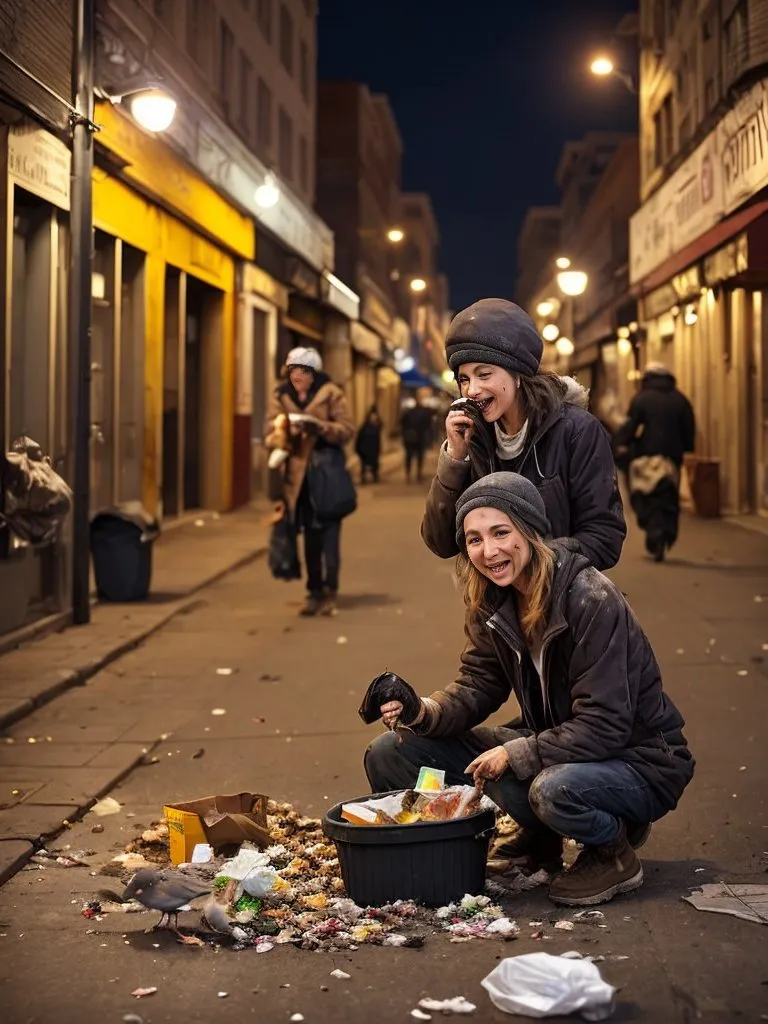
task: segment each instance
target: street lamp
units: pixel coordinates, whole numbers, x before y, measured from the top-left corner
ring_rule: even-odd
[[[558,325],[554,323],[546,323],[542,330],[542,336],[545,341],[552,342],[556,341],[558,338],[560,333]]]
[[[570,258],[566,257],[558,257],[555,262],[558,269],[561,270],[565,270],[569,268],[571,264]]]
[[[562,270],[557,275],[557,282],[558,286],[565,296],[576,297],[582,295],[586,289],[588,282],[588,276],[585,272],[576,270]]]
[[[155,133],[165,132],[173,122],[177,107],[177,101],[163,89],[155,87],[141,90],[121,98],[126,103],[131,115],[138,124],[146,130]]]
[[[606,55],[599,55],[593,59],[590,65],[590,70],[593,75],[605,78],[612,75],[620,80],[632,94],[636,94],[637,90],[631,75],[616,68],[611,58]]]
[[[399,228],[392,228],[387,231],[387,240],[391,243],[396,245],[402,242],[405,237],[405,232]]]
[[[421,293],[425,291],[427,287],[426,281],[422,278],[415,277],[411,280],[409,286],[411,291],[415,293]]]
[[[566,357],[570,357],[574,353],[575,349],[574,343],[567,337],[559,337],[555,344],[555,348],[559,355]]]
[[[275,179],[273,175],[268,173],[265,177],[263,183],[254,191],[254,201],[263,209],[269,209],[275,206],[279,202],[280,196],[280,192]]]
[[[556,299],[551,298],[539,302],[536,307],[536,312],[539,317],[546,319],[555,313],[558,303]]]

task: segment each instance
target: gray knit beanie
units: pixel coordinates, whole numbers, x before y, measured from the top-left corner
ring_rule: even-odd
[[[464,363],[486,363],[505,368],[510,372],[532,376],[537,373],[543,352],[543,342],[532,320],[521,307],[505,299],[487,298],[477,302],[458,313],[450,324],[445,341],[446,355],[450,368],[455,372]]]
[[[472,484],[461,494],[456,504],[456,542],[461,551],[465,548],[463,523],[468,513],[476,508],[491,507],[505,513],[515,522],[545,537],[549,535],[550,527],[543,499],[534,485],[527,479],[519,474],[508,472],[496,472],[483,477]]]

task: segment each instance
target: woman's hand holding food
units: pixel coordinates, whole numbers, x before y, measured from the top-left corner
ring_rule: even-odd
[[[463,462],[469,451],[469,442],[474,428],[474,424],[468,415],[459,409],[451,409],[448,414],[446,420],[447,452],[452,459]]]

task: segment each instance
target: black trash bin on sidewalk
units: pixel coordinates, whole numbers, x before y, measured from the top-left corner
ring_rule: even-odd
[[[103,510],[92,517],[91,524],[91,548],[97,592],[100,600],[122,603],[146,600],[149,594],[152,570],[152,545],[159,535],[160,528],[158,523],[139,502],[128,502],[119,506]]]

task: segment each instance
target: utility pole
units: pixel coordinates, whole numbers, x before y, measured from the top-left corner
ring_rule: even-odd
[[[74,496],[73,520],[72,593],[73,623],[86,625],[90,620],[90,452],[91,410],[90,405],[91,357],[92,204],[94,57],[95,41],[94,0],[74,0],[73,96],[76,113],[72,115],[72,170],[70,224],[71,241],[70,272],[69,389],[70,434],[74,456],[73,490]]]

